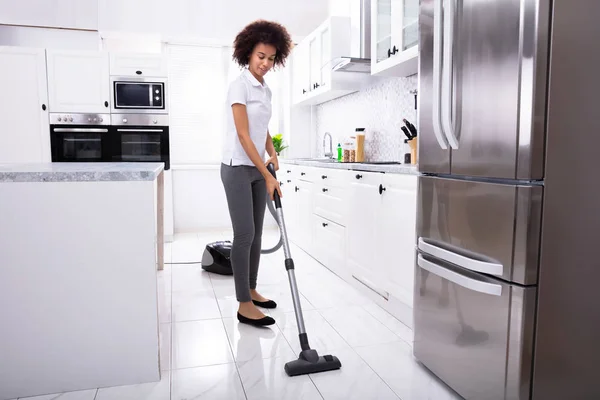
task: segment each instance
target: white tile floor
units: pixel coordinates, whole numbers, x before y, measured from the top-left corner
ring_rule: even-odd
[[[279,303],[277,309],[266,312],[276,319],[277,324],[268,328],[260,329],[237,323],[236,317],[237,305],[232,277],[208,274],[197,264],[188,264],[200,260],[205,244],[212,241],[231,239],[231,232],[212,232],[178,235],[173,243],[166,246],[166,260],[173,263],[159,273],[159,307],[162,380],[156,383],[91,390],[29,398],[37,400],[129,400],[246,399],[250,400],[281,399],[400,399],[405,400],[428,399],[443,400],[460,398],[412,357],[412,334],[411,330],[295,246],[291,246],[310,345],[322,354],[334,354],[342,361],[342,368],[336,371],[290,378],[284,372],[284,364],[297,357],[299,350],[297,328],[282,251],[262,257],[259,275],[259,292]],[[264,237],[264,247],[276,244],[277,231],[266,231]]]

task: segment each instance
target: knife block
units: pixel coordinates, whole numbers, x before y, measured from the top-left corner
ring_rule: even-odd
[[[417,163],[417,139],[415,138],[412,139],[407,141],[408,144],[410,148],[411,154],[411,163],[412,165],[416,165]]]

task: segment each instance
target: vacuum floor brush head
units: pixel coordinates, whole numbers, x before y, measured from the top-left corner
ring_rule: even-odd
[[[317,373],[339,369],[341,368],[341,362],[337,357],[330,355],[318,356],[314,350],[309,350],[312,354],[308,357],[303,357],[305,354],[304,350],[300,355],[300,357],[296,360],[286,363],[284,369],[288,376],[293,376]]]

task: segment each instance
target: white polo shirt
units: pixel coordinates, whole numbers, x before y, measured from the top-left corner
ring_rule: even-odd
[[[227,108],[226,112],[227,118],[227,126],[223,146],[223,153],[222,162],[227,165],[247,165],[254,166],[253,162],[248,157],[239,140],[233,117],[232,105],[237,103],[246,105],[249,127],[249,134],[260,156],[264,159],[266,148],[266,143],[268,124],[272,114],[272,109],[271,102],[272,94],[270,89],[266,83],[261,84],[246,67],[240,75],[230,84],[227,97]]]

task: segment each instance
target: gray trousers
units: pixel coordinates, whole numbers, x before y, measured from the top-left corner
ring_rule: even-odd
[[[250,289],[256,289],[260,257],[262,233],[266,202],[266,183],[263,176],[255,166],[232,166],[221,164],[221,179],[223,183],[234,233],[230,258],[232,266],[237,300],[241,302],[251,302]]]

